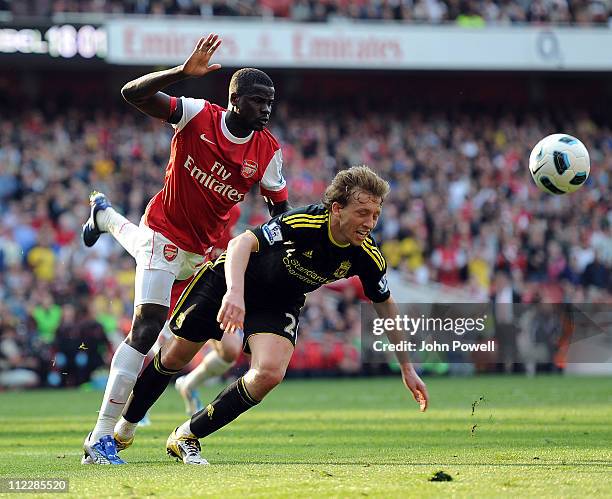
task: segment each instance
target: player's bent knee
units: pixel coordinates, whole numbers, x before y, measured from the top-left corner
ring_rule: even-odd
[[[164,325],[168,310],[168,308],[160,305],[150,304],[145,304],[136,307],[135,315],[130,333],[126,339],[126,343],[142,353],[147,353],[155,342]]]
[[[167,306],[149,303],[139,305],[135,308],[134,323],[141,322],[154,322],[160,325],[159,329],[161,330],[161,328],[165,322],[168,314],[169,309]]]
[[[132,324],[132,329],[127,337],[125,341],[126,343],[140,352],[145,354],[151,349],[164,325],[164,319],[159,316],[140,316],[136,315]]]
[[[255,369],[254,376],[254,383],[260,392],[268,392],[281,383],[284,378],[285,370],[276,366],[262,366]]]
[[[163,365],[168,369],[175,370],[179,370],[185,367],[193,358],[202,346],[202,343],[196,343],[176,337],[174,337],[162,348],[161,355],[161,360]]]
[[[162,351],[161,361],[164,367],[171,370],[180,370],[184,368],[188,364],[191,359],[181,355],[172,352],[166,353]]]
[[[242,343],[236,335],[236,341],[232,341],[222,342],[221,347],[218,351],[220,357],[227,363],[231,363],[235,362],[238,358],[241,352]]]
[[[144,354],[148,353],[148,352],[154,344],[160,331],[159,326],[155,323],[141,323],[132,327],[132,330],[126,339],[126,343],[130,345],[130,346]]]

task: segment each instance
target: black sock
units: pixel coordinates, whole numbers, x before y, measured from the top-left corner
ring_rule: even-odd
[[[206,436],[212,433],[231,422],[244,412],[259,403],[247,391],[242,377],[241,377],[222,391],[213,402],[209,404],[202,410],[192,416],[190,424],[191,431],[196,437],[201,438]]]
[[[136,423],[143,419],[146,413],[154,404],[164,391],[168,385],[171,379],[179,370],[172,370],[164,367],[161,362],[161,349],[139,377],[134,387],[123,416],[129,422]]]

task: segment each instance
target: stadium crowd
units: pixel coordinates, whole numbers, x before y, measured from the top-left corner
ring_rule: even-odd
[[[610,203],[612,164],[612,131],[583,115],[575,116],[573,133],[582,139],[591,153],[592,171],[586,186],[570,197],[546,195],[536,189],[525,165],[532,144],[558,128],[550,116],[508,113],[498,116],[482,114],[407,114],[400,119],[391,111],[357,116],[335,112],[333,118],[319,111],[292,113],[287,105],[278,105],[271,129],[281,141],[292,206],[316,202],[336,170],[355,164],[368,163],[393,184],[375,235],[391,267],[401,273],[410,284],[462,290],[481,301],[612,302],[612,211]],[[50,117],[29,108],[0,122],[0,386],[79,385],[108,360],[108,353],[128,332],[132,311],[134,262],[111,237],[103,237],[92,249],[85,249],[80,238],[81,225],[88,215],[87,197],[92,188],[108,193],[113,205],[137,222],[149,198],[161,187],[172,128],[122,109],[95,113],[74,107]],[[296,371],[337,372],[349,373],[359,371],[359,290],[347,285],[339,291],[322,290],[310,296],[300,324],[300,341],[291,367]],[[263,222],[266,211],[260,196],[252,195],[243,205],[241,227]]]
[[[17,15],[49,15],[68,12],[123,14],[214,16],[234,16],[289,19],[300,22],[340,22],[350,20],[389,20],[419,23],[455,23],[462,26],[477,27],[493,24],[535,23],[540,24],[576,24],[581,25],[608,24],[611,14],[609,0],[579,0],[575,1],[561,0],[360,0],[356,1],[340,0],[124,0],[34,0],[29,2],[0,0],[0,6],[7,10],[12,9]]]

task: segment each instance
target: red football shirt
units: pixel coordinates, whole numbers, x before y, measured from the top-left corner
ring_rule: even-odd
[[[217,257],[222,252],[226,250],[229,242],[234,236],[233,231],[240,217],[241,211],[239,205],[234,205],[229,212],[229,219],[224,231],[215,244],[215,250],[207,255],[207,259],[211,260]],[[182,293],[193,279],[193,275],[189,278],[182,281],[174,281],[171,293],[171,301],[168,314],[168,319],[170,319],[175,306]]]
[[[287,188],[282,173],[282,157],[279,143],[268,130],[254,131],[248,136],[243,138],[235,137],[228,129],[225,122],[226,109],[205,100],[181,97],[183,108],[183,117],[174,127],[175,131],[171,144],[171,155],[166,169],[164,187],[150,201],[145,212],[145,223],[152,229],[161,233],[185,251],[202,254],[220,238],[230,217],[229,212],[232,206],[243,200],[253,185],[259,182],[261,194],[276,202],[287,200]]]

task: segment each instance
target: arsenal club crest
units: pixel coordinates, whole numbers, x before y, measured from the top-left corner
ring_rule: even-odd
[[[258,163],[252,160],[245,159],[243,162],[241,169],[241,173],[242,177],[247,178],[249,178],[253,176],[256,172],[258,168]]]
[[[165,244],[163,249],[163,253],[166,260],[169,261],[173,261],[176,257],[178,253],[178,248],[175,246],[171,244]]]

